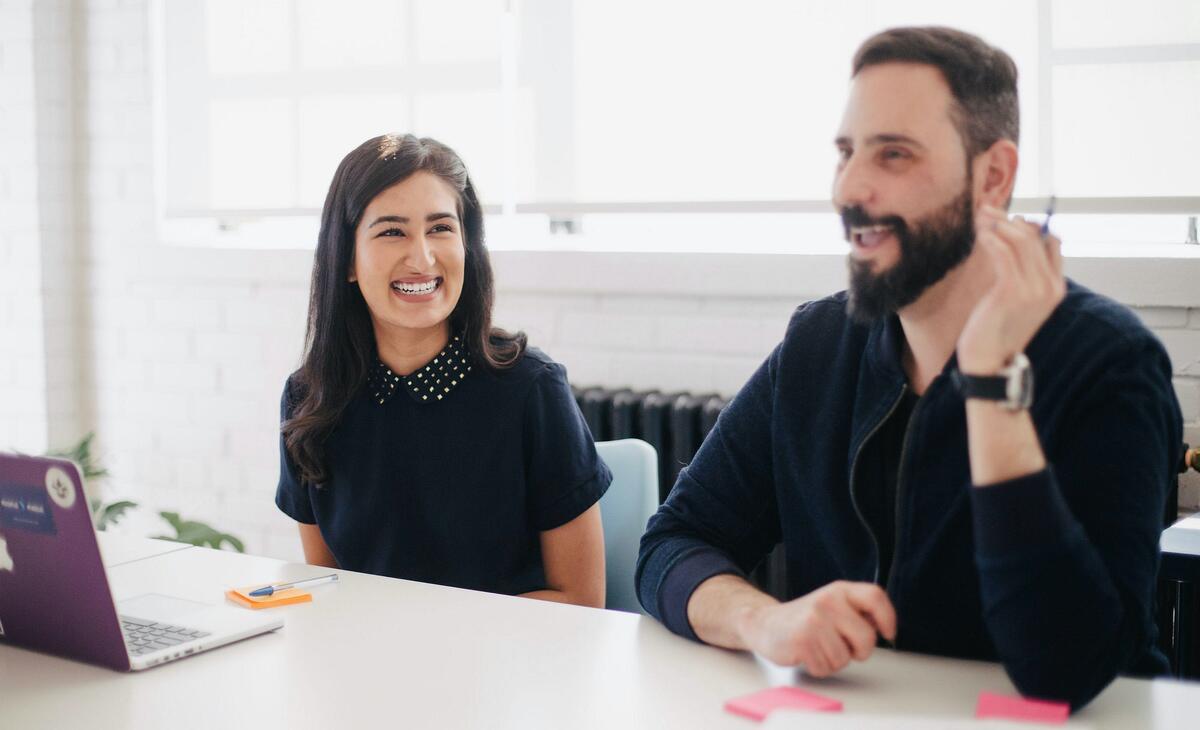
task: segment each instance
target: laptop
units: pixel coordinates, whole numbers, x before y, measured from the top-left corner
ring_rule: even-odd
[[[201,603],[167,595],[147,594],[114,604],[78,468],[71,461],[0,453],[0,642],[126,671],[140,670],[283,627],[282,618],[218,604]]]

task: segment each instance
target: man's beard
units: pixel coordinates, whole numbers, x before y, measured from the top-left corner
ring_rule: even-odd
[[[968,182],[961,195],[942,208],[919,221],[910,229],[902,218],[894,215],[873,219],[859,206],[843,208],[842,217],[848,241],[851,227],[878,225],[891,226],[900,248],[900,259],[889,269],[879,273],[872,271],[872,262],[856,260],[852,255],[848,260],[850,273],[848,313],[854,320],[864,323],[873,322],[910,304],[964,260],[972,252],[974,243],[974,226],[971,186]]]

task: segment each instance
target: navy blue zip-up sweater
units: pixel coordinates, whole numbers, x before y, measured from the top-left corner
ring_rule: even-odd
[[[1025,695],[1069,701],[1075,709],[1087,703],[1119,673],[1153,675],[1167,671],[1166,658],[1157,650],[1153,606],[1165,498],[1181,444],[1182,418],[1171,383],[1171,365],[1161,344],[1128,309],[1069,281],[1067,295],[1026,349],[1036,380],[1031,414],[1049,465],[1045,471],[978,489],[970,481],[964,401],[950,381],[954,358],[923,394],[909,422],[897,486],[895,554],[886,589],[898,615],[897,649],[1000,661],[1019,690]],[[686,617],[686,604],[699,583],[719,573],[747,574],[781,541],[785,547],[788,597],[799,597],[836,580],[874,581],[879,573],[877,544],[855,501],[862,489],[855,467],[868,458],[874,434],[909,386],[900,363],[903,335],[896,316],[867,327],[847,318],[845,292],[797,308],[782,342],[727,407],[643,535],[635,580],[642,605],[674,632],[696,639]]]

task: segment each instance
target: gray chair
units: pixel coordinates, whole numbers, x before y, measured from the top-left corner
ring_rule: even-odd
[[[644,613],[637,598],[634,583],[634,574],[640,539],[647,522],[657,509],[658,480],[657,455],[653,447],[637,438],[596,443],[597,452],[612,472],[613,482],[600,502],[605,542],[606,576],[606,608]]]

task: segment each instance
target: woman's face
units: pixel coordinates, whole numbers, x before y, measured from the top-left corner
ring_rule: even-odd
[[[458,216],[459,197],[454,188],[438,176],[425,171],[418,171],[406,179],[384,190],[368,204],[356,229],[354,255],[349,280],[357,282],[370,311],[377,339],[407,340],[425,335],[432,328],[450,329],[448,319],[458,302],[464,282],[465,248],[461,221]]]

